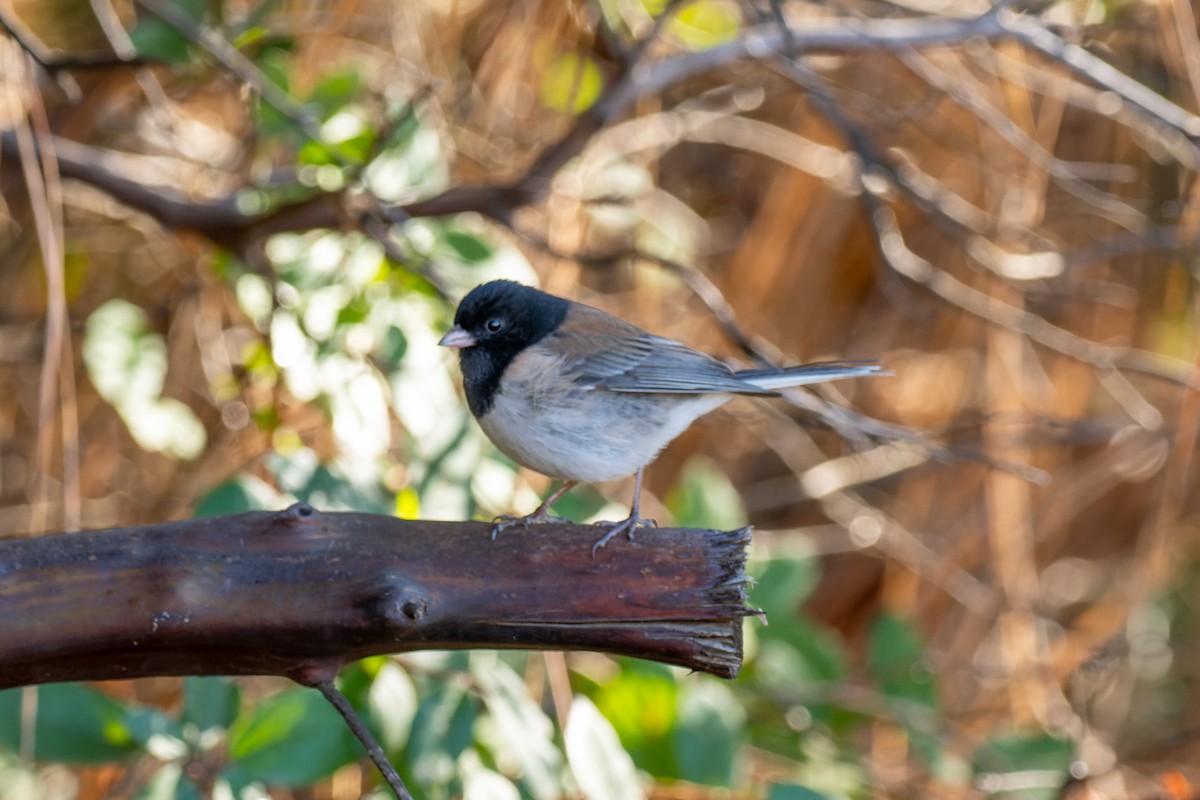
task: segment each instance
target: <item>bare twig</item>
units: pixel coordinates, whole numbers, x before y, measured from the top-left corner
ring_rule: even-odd
[[[120,162],[138,157],[55,137],[52,139],[62,177],[82,181],[103,191],[124,204],[148,215],[165,227],[193,231],[234,252],[243,253],[255,247],[271,234],[318,228],[347,228],[349,219],[343,213],[341,193],[315,192],[300,200],[289,201],[260,211],[249,210],[241,193],[210,201],[192,200],[171,187],[144,183],[129,176],[133,171],[122,167]],[[15,135],[4,131],[0,136],[0,158],[16,158]]]
[[[310,140],[319,144],[325,144],[320,129],[320,120],[313,114],[311,109],[299,103],[274,83],[249,59],[213,30],[196,24],[176,6],[156,0],[135,0],[135,4],[155,15],[186,39],[206,51],[224,68],[248,86],[268,105],[291,122]],[[331,155],[336,159],[341,159],[335,148],[330,148]]]
[[[1196,167],[1200,162],[1195,140],[1200,137],[1200,118],[1135,80],[1083,48],[1065,41],[1033,18],[1007,11],[994,15],[1001,35],[1021,42],[1051,59],[1068,67],[1085,81],[1102,87],[1112,92],[1158,123],[1174,129],[1188,138],[1191,147],[1186,150],[1191,154],[1189,166]]]
[[[29,193],[48,290],[47,317],[39,385],[38,436],[37,456],[32,474],[37,483],[29,529],[44,532],[50,499],[49,494],[52,445],[55,412],[58,407],[59,372],[63,366],[64,341],[67,327],[65,290],[63,280],[63,255],[61,205],[61,193],[54,153],[45,146],[49,138],[44,117],[33,112],[39,124],[38,139],[41,149],[34,147],[35,134],[28,119],[22,119],[15,130],[25,183]]]
[[[397,264],[402,264],[412,273],[422,278],[444,299],[451,300],[451,293],[448,287],[431,262],[418,253],[404,251],[393,238],[391,226],[386,222],[384,213],[377,209],[365,210],[359,217],[359,227],[382,247],[389,260]]]
[[[332,680],[324,679],[313,684],[340,714],[351,731],[359,740],[389,786],[399,800],[413,800],[400,776],[387,757],[382,747],[345,696],[337,688]]]
[[[908,248],[893,212],[867,184],[861,194],[881,257],[890,268],[958,307],[995,325],[1022,333],[1043,346],[1099,368],[1120,368],[1139,372],[1190,386],[1200,386],[1200,376],[1190,364],[1152,352],[1095,343],[1051,323],[1038,315],[1013,306],[965,284],[931,264]],[[866,132],[851,121],[834,99],[829,84],[799,58],[785,59],[781,57],[778,61],[791,77],[810,92],[812,101],[841,133],[864,164],[864,175],[887,179],[897,178],[897,171],[883,156]]]
[[[998,592],[940,553],[926,544],[897,520],[875,508],[852,490],[842,490],[819,500],[823,513],[858,537],[860,546],[873,546],[934,585],[938,585],[959,603],[973,613],[984,618],[993,616],[1002,602]]]
[[[1034,22],[1011,23],[1008,14],[994,12],[969,20],[807,21],[782,30],[774,24],[751,29],[735,41],[706,50],[681,54],[650,63],[645,62],[649,39],[637,51],[636,58],[612,79],[596,103],[583,113],[565,136],[542,153],[519,179],[496,185],[462,185],[391,210],[391,217],[424,217],[476,211],[510,226],[515,210],[539,200],[548,191],[551,178],[569,160],[579,153],[596,133],[626,111],[639,98],[656,93],[699,74],[739,60],[775,58],[785,44],[802,52],[842,52],[875,48],[904,49],[951,44],[973,37],[1036,37],[1049,49],[1049,39],[1057,39]],[[190,202],[163,188],[146,187],[106,167],[104,153],[75,145],[71,155],[61,146],[64,175],[92,183],[123,202],[148,213],[167,226],[193,229],[238,252],[252,246],[271,233],[315,227],[342,228],[348,223],[340,194],[317,194],[258,213],[243,213],[235,196],[209,202]],[[183,18],[157,0],[138,1],[188,34],[261,94],[265,100],[293,119],[319,142],[319,133],[304,108],[282,93],[228,43]],[[1164,100],[1147,105],[1159,110],[1166,119],[1184,123],[1191,117]],[[1128,79],[1109,88],[1143,99],[1150,90]],[[892,170],[897,185],[908,188],[901,174]],[[884,159],[876,158],[873,163],[885,165]]]
[[[439,195],[402,206],[388,213],[392,217],[417,217],[476,211],[511,226],[513,211],[540,198],[549,187],[550,178],[601,129],[637,99],[706,70],[738,59],[775,57],[783,46],[800,52],[877,47],[904,49],[959,41],[968,36],[1015,36],[1076,65],[1098,59],[1056,38],[1035,22],[1018,20],[1010,12],[992,13],[969,20],[885,20],[851,24],[820,22],[784,28],[774,25],[753,29],[734,42],[703,51],[675,56],[648,65],[636,60],[610,82],[599,100],[579,118],[569,133],[545,151],[517,181],[495,186],[456,186]],[[109,168],[103,153],[81,145],[56,142],[64,176],[88,181],[130,205],[148,212],[166,226],[195,229],[219,244],[242,253],[272,233],[316,227],[345,228],[350,222],[340,193],[318,194],[259,213],[245,213],[235,197],[204,203],[189,202],[164,189],[145,186]],[[1190,368],[1152,354],[1090,343],[1027,312],[1012,309],[940,272],[908,250],[885,208],[868,191],[864,195],[884,260],[895,270],[947,300],[994,323],[1016,328],[1048,347],[1099,366],[1117,366],[1180,381],[1193,381]],[[923,196],[845,118],[831,101],[824,104],[825,112],[839,126],[873,175],[884,174],[915,197]],[[1168,102],[1147,99],[1148,89],[1128,79],[1110,80],[1101,72],[1105,84],[1166,122],[1186,128],[1194,118]],[[810,69],[799,77],[818,99],[825,90]],[[158,0],[140,0],[146,7],[172,15]],[[952,214],[942,212],[934,217],[960,224]],[[925,196],[926,206],[940,212],[942,206]],[[275,98],[285,110],[294,100]],[[240,53],[228,62],[240,70]],[[755,352],[742,337],[739,343],[749,353]],[[799,69],[794,60],[782,59],[793,70]],[[204,31],[190,31],[203,41]],[[212,42],[213,52],[222,52],[221,46]],[[383,230],[369,231],[378,240]]]
[[[526,231],[514,228],[514,233],[523,241],[554,258],[571,261],[587,267],[605,267],[624,260],[644,261],[655,265],[677,277],[708,309],[727,338],[747,356],[763,366],[773,366],[781,361],[784,356],[772,344],[745,331],[737,320],[735,312],[719,288],[699,269],[659,255],[633,248],[622,249],[604,253],[565,253],[558,250],[545,240]]]
[[[109,0],[90,0],[90,5],[98,23],[115,52],[125,59],[131,59],[137,57],[136,48],[129,34],[123,26],[119,16]]]
[[[898,52],[898,57],[917,74],[931,85],[941,90],[957,104],[966,109],[1023,155],[1031,163],[1051,176],[1060,187],[1080,200],[1091,205],[1114,222],[1132,230],[1144,224],[1144,214],[1116,196],[1093,187],[1082,179],[1073,165],[1058,158],[1044,148],[1003,112],[985,100],[979,86],[966,83],[963,69],[956,70],[953,77],[918,52],[912,49]]]
[[[966,284],[934,266],[908,248],[891,209],[881,204],[871,216],[884,259],[891,268],[948,302],[993,324],[1022,333],[1045,347],[1098,368],[1118,368],[1138,372],[1192,387],[1200,386],[1200,377],[1190,363],[1159,354],[1132,348],[1099,344],[1088,340],[1051,323],[1039,315],[1006,303]]]
[[[1016,475],[1032,483],[1045,484],[1050,480],[1046,472],[1031,466],[997,459],[973,447],[939,441],[934,434],[873,418],[840,404],[830,402],[809,391],[799,390],[786,390],[781,394],[788,403],[816,417],[849,441],[865,442],[869,441],[903,443],[921,448],[933,458],[945,461],[965,461],[978,463],[990,468]]]
[[[122,66],[137,66],[155,63],[149,60],[138,57],[126,57],[110,52],[59,54],[52,51],[36,38],[20,20],[9,12],[8,8],[0,5],[0,29],[14,40],[38,66],[50,73],[72,70],[104,69]]]

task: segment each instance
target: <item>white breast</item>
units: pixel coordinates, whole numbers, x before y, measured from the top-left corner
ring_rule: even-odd
[[[482,428],[499,449],[522,465],[552,477],[583,482],[600,482],[630,475],[649,462],[698,417],[728,401],[729,394],[692,395],[632,394],[595,389],[568,382],[546,380],[548,372],[558,373],[560,359],[535,348],[520,354],[505,374],[523,376],[520,381],[507,377],[490,411],[479,419]]]

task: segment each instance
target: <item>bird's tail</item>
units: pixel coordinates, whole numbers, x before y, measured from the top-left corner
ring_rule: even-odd
[[[775,389],[792,387],[846,378],[873,375],[888,375],[878,363],[866,361],[839,361],[835,362],[821,362],[792,367],[743,370],[735,373],[737,378],[764,389]]]

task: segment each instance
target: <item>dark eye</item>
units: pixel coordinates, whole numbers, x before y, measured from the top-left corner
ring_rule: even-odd
[[[503,319],[497,318],[491,318],[484,324],[487,330],[492,333],[496,333],[503,329],[505,324]]]

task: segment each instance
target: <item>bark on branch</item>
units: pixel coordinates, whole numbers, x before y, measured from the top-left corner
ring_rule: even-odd
[[[726,677],[737,675],[742,655],[741,626],[746,613],[744,562],[748,531],[721,532],[684,529],[640,530],[635,543],[616,542],[592,558],[595,527],[552,524],[510,529],[491,542],[487,523],[407,521],[371,514],[319,513],[304,503],[283,510],[0,542],[0,688],[39,683],[169,675],[278,674],[310,685],[330,678],[346,663],[369,655],[421,649],[503,648],[600,650],[676,664]]]

